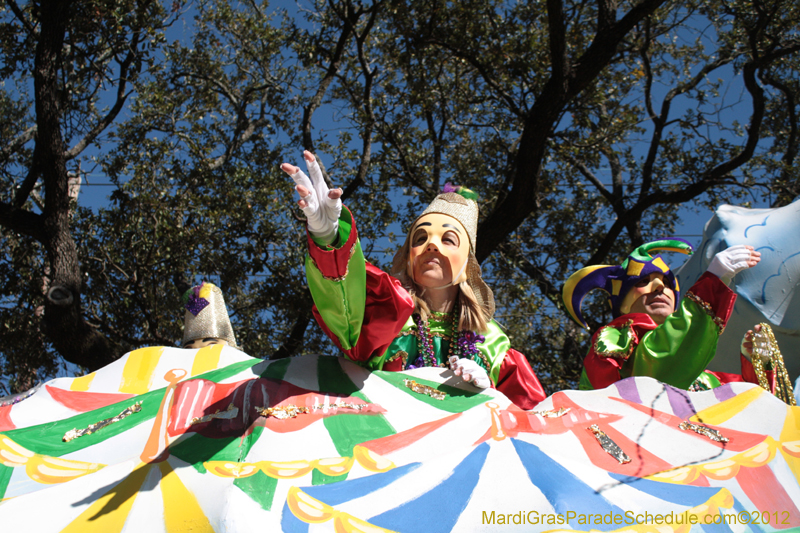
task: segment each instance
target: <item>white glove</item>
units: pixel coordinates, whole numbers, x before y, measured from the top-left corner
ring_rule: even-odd
[[[298,168],[284,163],[281,167],[296,183],[299,194],[307,193],[298,203],[306,216],[308,230],[313,236],[327,244],[333,243],[336,239],[338,232],[338,220],[342,209],[341,194],[341,189],[331,191],[326,184],[316,158],[309,152],[305,150],[304,155],[310,178]],[[301,192],[301,188],[306,190]]]
[[[758,356],[764,364],[771,361],[769,344],[767,335],[763,332],[760,325],[755,325],[754,330],[748,330],[743,337],[741,345],[741,353],[747,357],[751,361],[754,356]]]
[[[464,381],[472,383],[476,387],[484,389],[489,387],[491,383],[490,379],[485,369],[476,362],[470,359],[463,358],[459,358],[455,356],[451,356],[449,360],[450,367],[456,376],[461,376]]]
[[[736,245],[716,254],[714,258],[707,269],[707,271],[717,276],[728,286],[736,273],[756,265],[760,260],[761,252],[755,252],[753,247],[748,245]]]

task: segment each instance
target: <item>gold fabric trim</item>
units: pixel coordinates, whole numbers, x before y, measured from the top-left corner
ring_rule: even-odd
[[[712,306],[707,302],[703,300],[698,296],[691,292],[687,292],[686,297],[696,304],[707,314],[711,317],[714,323],[718,326],[720,336],[724,331],[725,326],[724,324],[724,320],[716,315]]]

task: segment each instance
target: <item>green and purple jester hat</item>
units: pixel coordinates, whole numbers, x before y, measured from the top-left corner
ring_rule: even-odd
[[[563,287],[562,294],[563,301],[572,318],[586,329],[590,329],[581,312],[581,304],[589,292],[595,289],[600,289],[606,292],[614,318],[625,314],[620,308],[629,290],[641,280],[653,273],[663,274],[665,285],[675,292],[675,306],[679,304],[680,292],[677,279],[660,255],[652,256],[652,251],[665,251],[692,254],[692,245],[683,239],[671,238],[646,243],[636,248],[620,266],[602,265],[594,265],[585,267],[570,276]]]

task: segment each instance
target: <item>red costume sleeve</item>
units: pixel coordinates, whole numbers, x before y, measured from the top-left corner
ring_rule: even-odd
[[[711,307],[705,311],[716,316],[715,320],[721,328],[724,328],[733,310],[737,295],[728,287],[715,275],[706,271],[688,291]]]
[[[740,354],[743,381],[750,382],[750,383],[759,384],[758,378],[753,367],[752,363],[744,354]],[[776,378],[774,370],[764,370],[770,387],[770,392],[775,393],[776,383]]]
[[[545,399],[546,395],[542,386],[526,358],[523,354],[513,349],[509,349],[506,353],[500,368],[496,388],[505,395],[516,405],[525,410],[529,410],[533,408],[540,402]]]

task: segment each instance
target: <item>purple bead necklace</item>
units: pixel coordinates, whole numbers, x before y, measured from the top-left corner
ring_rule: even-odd
[[[417,328],[416,332],[418,351],[418,357],[413,363],[409,365],[408,369],[424,367],[446,367],[451,356],[468,358],[474,360],[489,370],[488,362],[476,345],[485,341],[485,337],[469,330],[458,331],[459,318],[457,305],[451,315],[451,339],[449,343],[448,357],[444,363],[438,363],[435,352],[430,327],[428,320],[423,320],[417,312],[412,316]]]

